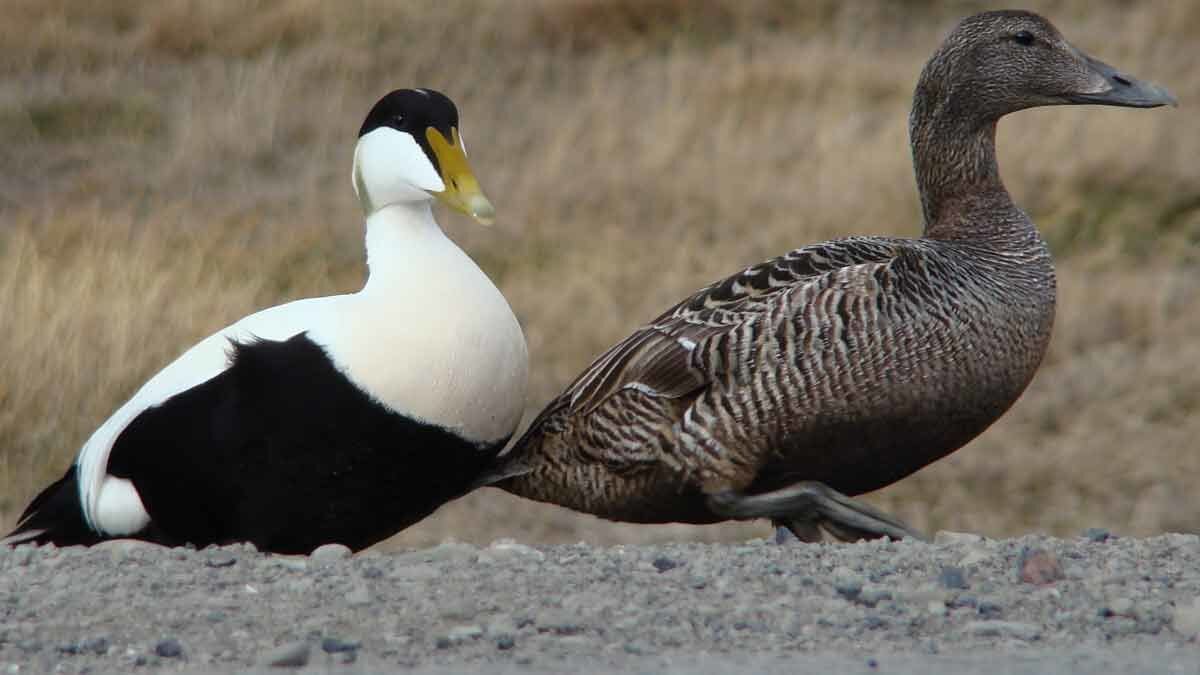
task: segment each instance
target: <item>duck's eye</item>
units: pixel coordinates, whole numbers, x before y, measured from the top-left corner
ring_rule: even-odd
[[[1025,46],[1031,45],[1035,42],[1035,38],[1033,34],[1026,30],[1022,30],[1015,33],[1013,36],[1014,41],[1019,44]]]

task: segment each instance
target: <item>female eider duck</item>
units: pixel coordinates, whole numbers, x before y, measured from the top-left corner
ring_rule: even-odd
[[[954,451],[985,430],[1011,406],[1029,383],[1047,348],[1055,307],[1055,276],[1048,247],[1029,217],[1014,204],[998,175],[995,151],[996,120],[1008,113],[1037,106],[1072,104],[1153,107],[1175,103],[1166,90],[1136,80],[1078,51],[1047,20],[1026,11],[999,11],[967,17],[951,33],[920,74],[910,121],[911,146],[925,222],[921,238],[854,237],[800,248],[698,291],[603,354],[546,407],[482,482],[519,495],[623,521],[708,523],[731,519],[770,518],[807,542],[821,538],[823,530],[840,539],[920,536],[905,525],[847,496],[879,489]]]
[[[527,376],[527,352],[522,330],[503,296],[483,272],[440,229],[430,209],[433,198],[488,224],[494,214],[467,162],[453,102],[434,90],[392,91],[376,103],[362,125],[354,155],[353,185],[366,213],[367,282],[358,293],[296,301],[254,313],[198,343],[152,378],[89,438],[66,474],[34,499],[7,540],[87,545],[107,538],[132,537],[170,545],[250,542],[264,551],[305,553],[324,543],[341,543],[356,551],[397,532],[467,491],[515,430],[523,411]]]

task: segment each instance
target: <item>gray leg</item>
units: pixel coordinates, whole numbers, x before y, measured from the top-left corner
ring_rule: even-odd
[[[907,537],[925,541],[923,534],[867,504],[854,500],[817,481],[803,481],[779,490],[755,495],[745,495],[731,491],[708,495],[708,506],[714,513],[732,519],[770,518],[778,524],[783,524],[802,541],[820,541],[820,530],[825,530],[840,541],[852,541],[885,537],[898,540]]]

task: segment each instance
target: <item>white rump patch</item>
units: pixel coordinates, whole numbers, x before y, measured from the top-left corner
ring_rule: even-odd
[[[94,522],[104,534],[114,536],[128,536],[138,533],[150,523],[150,517],[133,485],[129,480],[106,475],[101,486]]]

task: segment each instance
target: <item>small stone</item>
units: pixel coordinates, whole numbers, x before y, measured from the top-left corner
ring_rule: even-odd
[[[506,651],[515,647],[515,640],[513,636],[508,634],[504,634],[496,637],[496,645],[499,650]]]
[[[493,560],[498,560],[516,558],[526,558],[539,561],[544,560],[545,556],[542,552],[532,547],[517,543],[509,539],[503,539],[495,541],[488,547],[486,551]]]
[[[140,555],[150,544],[136,540],[126,539],[112,539],[99,542],[91,548],[95,551],[103,551],[107,552],[114,563],[122,563],[129,559]]]
[[[351,652],[357,651],[361,647],[361,642],[350,642],[331,637],[325,637],[321,643],[321,647],[324,652],[332,654],[336,653]]]
[[[478,554],[478,548],[468,543],[453,541],[446,541],[423,552],[423,559],[430,562],[462,561],[469,562],[475,559]]]
[[[950,609],[971,608],[978,608],[978,600],[975,596],[967,594],[958,594],[946,603]]]
[[[992,558],[992,553],[981,547],[977,547],[969,550],[959,561],[958,566],[962,568],[972,567]]]
[[[833,572],[833,585],[836,592],[847,600],[852,601],[856,600],[862,592],[863,584],[862,578],[845,567],[836,567]]]
[[[27,640],[22,640],[16,644],[19,649],[27,654],[40,652],[42,648],[42,644],[34,639],[29,639]]]
[[[977,609],[979,615],[987,619],[997,617],[1002,614],[1002,606],[994,601],[988,600],[980,600]]]
[[[1103,543],[1113,538],[1108,529],[1092,527],[1084,530],[1082,534],[1083,537],[1092,542],[1099,543]]]
[[[551,633],[563,636],[574,635],[581,632],[585,629],[575,618],[573,614],[554,610],[549,610],[539,614],[536,621],[538,631],[544,633]]]
[[[96,638],[87,639],[80,643],[81,651],[88,651],[99,655],[103,655],[107,654],[110,648],[110,641],[105,637],[98,637]]]
[[[970,533],[947,531],[938,531],[935,535],[934,543],[939,544],[978,544],[985,539],[981,536],[976,534]]]
[[[1179,604],[1172,613],[1172,628],[1178,633],[1188,639],[1195,641],[1200,641],[1200,595],[1189,604]]]
[[[941,586],[948,589],[959,590],[963,590],[969,587],[966,581],[964,572],[961,568],[952,566],[946,566],[941,569],[938,580]]]
[[[310,660],[310,645],[302,640],[281,645],[265,653],[260,661],[265,665],[275,667],[304,667]]]
[[[205,562],[208,567],[217,568],[229,567],[234,565],[237,561],[237,557],[226,551],[216,551],[209,554]]]
[[[291,571],[302,572],[307,570],[308,566],[308,562],[305,558],[290,556],[280,556],[274,558],[275,563],[280,566]]]
[[[154,651],[157,656],[164,658],[180,658],[183,654],[183,649],[181,644],[175,638],[168,638],[159,641],[155,646]]]
[[[660,573],[674,569],[679,566],[679,563],[666,557],[658,557],[653,560],[652,565]]]
[[[477,639],[482,636],[484,632],[481,626],[475,625],[465,625],[452,628],[445,636],[454,644],[457,644]]]
[[[336,543],[331,543],[319,546],[310,553],[310,559],[317,563],[324,564],[328,564],[347,559],[353,554],[350,548],[342,544]]]
[[[355,588],[345,595],[345,599],[346,603],[351,606],[360,606],[370,604],[373,598],[367,587],[360,585]]]
[[[1019,580],[1025,583],[1037,585],[1046,585],[1064,579],[1065,575],[1055,555],[1043,549],[1027,547],[1021,551],[1017,567]]]
[[[1037,625],[1028,623],[1008,621],[972,621],[963,626],[966,633],[981,637],[1008,637],[1026,641],[1036,640],[1041,634],[1041,628]]]
[[[1120,597],[1110,601],[1102,611],[1103,616],[1117,616],[1134,617],[1134,604],[1132,600],[1126,597]]]
[[[869,630],[874,630],[887,627],[888,625],[887,621],[881,617],[876,615],[867,615],[864,619],[864,626]]]
[[[893,599],[893,594],[888,590],[877,587],[866,587],[861,592],[857,599],[860,604],[873,608],[880,602]]]
[[[387,574],[389,580],[404,583],[418,583],[440,578],[443,574],[440,566],[423,562],[412,562],[404,565],[398,565]]]
[[[28,566],[32,561],[37,551],[37,547],[31,544],[25,544],[14,547],[9,557],[13,562],[13,566]]]

